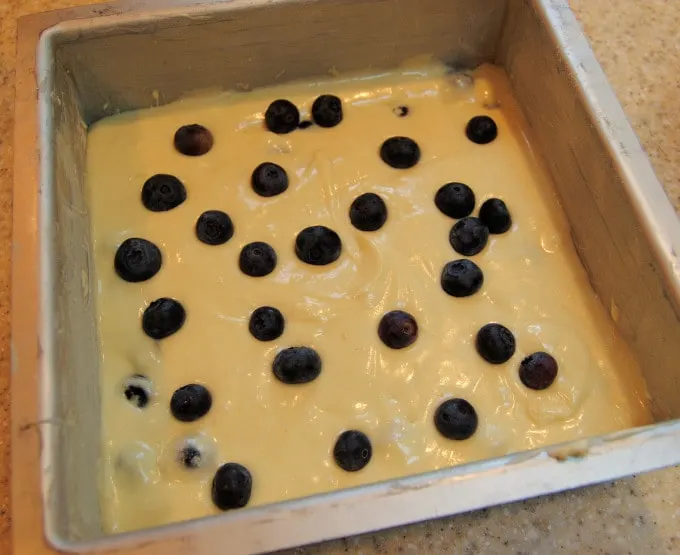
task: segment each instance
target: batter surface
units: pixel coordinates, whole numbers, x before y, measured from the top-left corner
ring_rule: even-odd
[[[219,513],[211,500],[211,482],[219,465],[234,461],[248,468],[253,478],[251,506],[407,475],[649,423],[645,386],[632,357],[591,288],[570,239],[567,224],[549,181],[535,156],[504,73],[486,65],[469,76],[450,72],[440,64],[429,64],[376,75],[363,75],[240,93],[223,93],[105,118],[89,131],[87,179],[94,243],[103,417],[102,506],[106,531],[117,532]],[[488,197],[504,199],[514,222],[509,232],[491,236],[485,250],[471,258],[485,273],[482,290],[467,298],[454,298],[443,292],[439,277],[446,262],[462,258],[447,240],[454,221],[438,210],[433,199],[440,186],[454,180],[471,186],[477,200],[474,216]],[[335,128],[313,126],[279,136],[263,126],[264,111],[275,98],[293,101],[306,121],[315,98],[328,92],[343,100],[344,120]],[[162,269],[148,281],[130,284],[115,274],[113,260],[118,246],[129,237],[143,237],[161,248]],[[282,348],[303,345],[315,349],[324,363],[319,378],[305,385],[282,384],[272,373],[272,360]],[[293,243],[301,229],[318,224],[334,229],[343,242],[340,259],[324,267],[305,264],[296,257]],[[475,408],[479,422],[474,436],[462,441],[447,439],[436,430],[432,415],[447,397],[465,398]],[[147,305],[161,296],[179,300],[186,310],[186,322],[176,334],[156,342],[142,332],[141,317]],[[143,183],[154,174],[173,174],[186,185],[187,199],[167,212],[149,212],[139,199]],[[505,364],[490,365],[475,350],[476,331],[489,322],[500,322],[514,333],[517,351]],[[369,436],[373,452],[369,465],[357,472],[345,472],[334,462],[333,447],[340,432],[357,429]],[[417,318],[418,341],[406,349],[389,349],[376,334],[380,317],[390,310],[405,310]],[[210,412],[194,422],[179,422],[169,411],[170,398],[177,388],[190,383],[203,384],[213,396]],[[517,376],[520,362],[535,350],[551,353],[560,365],[556,381],[542,392],[526,388]],[[356,196],[376,192],[388,206],[388,219],[380,230],[366,233],[352,226],[347,213]],[[265,241],[277,251],[278,264],[270,275],[254,279],[239,271],[240,248],[253,241]],[[421,148],[421,162],[408,170],[393,169],[380,159],[379,146],[391,136],[410,136]],[[213,247],[197,240],[196,219],[207,210],[222,210],[232,218],[235,233],[228,242]],[[290,183],[286,192],[269,198],[256,195],[250,184],[251,173],[261,162],[274,162],[286,170]],[[215,138],[213,148],[203,156],[183,156],[172,145],[177,128],[194,122],[206,126]],[[251,311],[265,305],[278,308],[285,317],[285,332],[272,342],[259,342],[247,331]],[[486,145],[473,144],[465,135],[466,122],[478,115],[490,115],[498,125],[498,139]],[[123,395],[131,375],[148,377],[149,402],[141,409]],[[188,468],[177,454],[189,445],[201,454],[199,468]]]

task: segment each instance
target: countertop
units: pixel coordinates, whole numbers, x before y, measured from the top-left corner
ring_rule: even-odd
[[[614,554],[680,553],[680,468],[672,468],[607,484],[386,531],[382,533],[335,541],[290,552],[307,554],[372,553],[425,553],[476,554],[510,553],[517,554],[542,553]],[[570,0],[602,65],[676,209],[680,210],[680,40],[676,35],[680,25],[680,3],[676,0]],[[10,459],[9,371],[10,360],[9,337],[12,150],[16,18],[25,14],[91,3],[86,0],[0,0],[0,414],[0,554],[10,553],[11,517],[9,503]]]

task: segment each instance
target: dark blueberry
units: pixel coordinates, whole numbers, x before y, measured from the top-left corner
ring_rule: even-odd
[[[262,277],[271,273],[275,268],[277,261],[277,257],[276,253],[272,247],[266,243],[262,242],[253,242],[244,246],[240,254],[239,261],[239,266],[242,272],[247,275],[253,277]]]
[[[519,372],[520,381],[527,387],[536,390],[542,390],[547,388],[553,383],[557,376],[558,370],[558,365],[556,360],[550,354],[543,352],[536,352],[523,359],[520,365]]]
[[[226,213],[216,210],[205,211],[198,219],[195,228],[197,238],[202,242],[209,245],[220,245],[225,243],[233,236],[234,228],[231,218]]]
[[[479,218],[487,227],[491,233],[496,234],[504,233],[509,230],[512,224],[511,216],[504,201],[496,198],[491,198],[484,202],[480,209]]]
[[[199,384],[188,384],[179,388],[173,393],[170,403],[170,410],[173,416],[178,420],[184,422],[192,422],[197,420],[206,415],[212,407],[212,397],[207,388]]]
[[[200,156],[205,154],[211,150],[214,142],[212,134],[208,129],[198,124],[192,124],[180,127],[176,132],[174,138],[174,145],[177,151],[188,156]]]
[[[390,166],[397,169],[407,169],[413,167],[419,162],[421,154],[420,149],[417,143],[411,139],[406,137],[392,137],[384,142],[380,149],[380,156],[383,161]]]
[[[397,107],[393,109],[393,113],[398,117],[405,117],[409,114],[409,110],[410,111],[408,107],[403,105]]]
[[[438,408],[435,413],[434,418],[435,425],[440,434],[449,439],[458,440],[464,440],[470,438],[475,432],[478,426],[478,417],[474,408],[468,401],[459,398],[455,398],[444,401]]]
[[[470,187],[462,183],[452,182],[444,185],[438,190],[435,196],[435,204],[442,213],[452,218],[459,219],[470,215],[474,209],[475,203],[475,197],[474,193]]]
[[[250,499],[252,490],[252,477],[248,469],[237,463],[225,463],[217,470],[212,482],[211,495],[213,503],[220,509],[224,511],[227,510],[241,508],[247,505]]]
[[[198,468],[201,464],[202,455],[199,449],[192,445],[186,445],[180,450],[179,455],[179,459],[182,464],[186,467],[192,469]]]
[[[124,387],[124,395],[129,402],[139,408],[144,408],[148,403],[151,396],[149,379],[141,375],[135,375],[126,380]]]
[[[455,297],[467,297],[472,295],[480,289],[483,283],[484,279],[482,271],[475,263],[468,259],[460,259],[446,263],[442,271],[440,283],[443,290],[448,294]]]
[[[158,247],[154,244],[147,240],[139,238],[129,238],[124,241],[117,250],[114,259],[114,268],[119,277],[128,282],[140,282],[148,280],[152,277],[160,270],[162,263],[162,256]]]
[[[466,134],[469,140],[480,145],[488,144],[496,139],[498,132],[497,126],[494,120],[487,116],[476,116],[469,121],[466,127]]]
[[[286,134],[291,132],[297,128],[300,122],[300,116],[297,107],[289,101],[284,99],[279,99],[270,104],[265,113],[265,124],[268,129],[274,133],[279,134]]]
[[[310,382],[317,378],[321,372],[322,364],[321,358],[315,350],[307,347],[289,347],[279,352],[274,359],[272,368],[275,376],[282,382],[288,384],[302,384]]]
[[[299,129],[303,130],[313,126],[313,122],[308,120],[304,120],[306,121],[301,121],[298,126]]]
[[[484,326],[478,331],[476,339],[476,348],[481,357],[491,364],[501,364],[509,360],[513,355],[515,351],[515,339],[511,331],[503,325],[495,323],[491,323]]]
[[[251,315],[249,323],[249,330],[253,337],[261,341],[271,341],[281,336],[284,330],[284,318],[281,312],[275,308],[267,306],[263,306],[256,309]]]
[[[287,189],[289,183],[287,174],[281,166],[270,162],[266,162],[257,166],[253,172],[251,178],[251,184],[254,191],[259,195],[265,197],[271,197],[282,193]]]
[[[142,319],[142,327],[147,336],[157,340],[164,339],[180,330],[184,323],[186,318],[186,314],[182,305],[176,300],[169,298],[159,298],[151,303],[144,312]]]
[[[450,232],[449,237],[450,244],[456,252],[465,256],[472,256],[477,254],[483,250],[487,243],[489,234],[489,230],[478,218],[472,217],[465,217],[454,224]]]
[[[368,437],[362,432],[355,430],[349,430],[342,433],[336,441],[333,452],[335,461],[339,467],[348,472],[355,472],[360,470],[366,466],[370,461],[372,456],[372,446]]]
[[[317,125],[326,128],[330,128],[339,124],[343,118],[342,102],[337,96],[331,95],[320,95],[313,103],[311,111],[312,118]]]
[[[416,320],[411,314],[398,310],[386,313],[382,318],[378,327],[378,335],[385,345],[393,349],[400,349],[405,348],[413,344],[416,340],[418,336],[418,326]]]
[[[175,176],[166,174],[156,174],[147,179],[142,187],[141,198],[143,205],[149,210],[155,212],[169,211],[183,203],[187,197],[186,189],[182,182]]]
[[[313,265],[327,265],[337,260],[341,254],[342,246],[341,240],[336,232],[324,226],[313,226],[305,228],[298,233],[295,243],[295,250],[296,254],[301,261]]]
[[[365,193],[356,198],[351,205],[349,213],[351,223],[356,228],[362,231],[375,231],[381,228],[387,220],[387,206],[381,197],[373,193]]]

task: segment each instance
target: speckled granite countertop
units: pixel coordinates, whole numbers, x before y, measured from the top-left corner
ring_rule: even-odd
[[[514,553],[643,554],[680,553],[680,468],[673,468],[598,486],[396,529],[376,534],[336,541],[294,551],[303,554],[374,553],[429,553],[472,554]],[[680,211],[680,40],[676,37],[680,24],[680,2],[676,0],[571,0],[571,4],[583,25],[596,53],[673,203]],[[11,515],[9,505],[9,315],[10,293],[11,177],[16,19],[21,15],[93,2],[86,0],[0,0],[0,397],[0,553],[10,553]]]

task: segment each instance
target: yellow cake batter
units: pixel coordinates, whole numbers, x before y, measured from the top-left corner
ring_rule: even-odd
[[[240,93],[221,93],[107,118],[95,124],[89,132],[87,178],[95,251],[103,417],[102,506],[106,531],[122,531],[218,513],[210,498],[211,479],[220,463],[237,462],[249,468],[254,482],[250,506],[407,475],[649,423],[645,387],[633,359],[590,287],[570,239],[568,228],[552,187],[535,156],[503,71],[486,65],[469,76],[448,73],[443,65],[431,64],[375,75],[370,74]],[[491,236],[487,247],[473,259],[485,273],[480,292],[465,299],[444,294],[438,281],[444,263],[458,258],[447,238],[454,221],[438,211],[432,199],[440,186],[453,180],[468,184],[477,196],[477,208],[490,196],[505,199],[514,220],[510,232]],[[316,127],[277,136],[263,128],[263,114],[271,100],[284,97],[297,105],[306,120],[314,99],[325,92],[343,99],[344,121],[332,129]],[[145,283],[125,283],[113,270],[115,249],[128,237],[143,237],[159,246],[164,257],[161,272]],[[285,385],[272,376],[271,363],[279,349],[299,345],[314,347],[324,361],[321,376],[307,385]],[[339,260],[327,266],[309,266],[297,260],[293,243],[299,230],[323,224],[338,232],[344,246]],[[468,399],[479,415],[479,428],[468,441],[447,440],[436,431],[432,415],[441,401],[450,396]],[[179,333],[157,342],[144,335],[140,322],[145,307],[159,297],[174,297],[184,305],[188,319]],[[187,201],[169,212],[149,212],[139,200],[144,180],[156,173],[174,174],[187,186]],[[360,429],[372,440],[373,458],[363,470],[351,474],[337,467],[331,454],[337,436],[346,429]],[[491,366],[475,350],[476,331],[488,322],[500,322],[513,331],[518,347],[510,362]],[[417,342],[405,350],[390,350],[377,338],[377,323],[384,313],[398,308],[414,315],[421,329]],[[187,383],[202,383],[212,392],[213,406],[206,416],[189,424],[175,420],[168,409],[172,391]],[[537,349],[552,353],[560,365],[556,383],[541,392],[527,389],[518,378],[519,361]],[[389,218],[379,232],[362,232],[351,226],[347,212],[352,201],[364,192],[377,192],[388,204]],[[254,279],[239,272],[240,248],[253,241],[267,241],[278,253],[278,265],[271,275]],[[219,247],[199,243],[193,230],[198,216],[208,209],[229,213],[236,230],[232,239]],[[421,162],[409,170],[392,169],[377,154],[386,137],[408,135],[421,146]],[[252,170],[265,160],[283,166],[291,180],[287,192],[271,198],[258,197],[249,186]],[[263,304],[279,308],[287,321],[284,334],[274,342],[258,342],[247,332],[250,313]],[[213,131],[214,147],[203,157],[182,156],[173,148],[173,135],[181,125],[199,123]],[[471,116],[491,115],[500,128],[497,140],[483,147],[467,140],[463,129]],[[152,380],[153,395],[146,408],[137,408],[122,395],[126,378],[141,373]],[[177,452],[187,441],[205,453],[200,469],[188,469],[179,464]],[[392,110],[401,104],[410,107],[407,117],[397,117]]]

